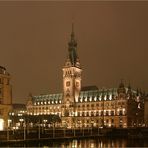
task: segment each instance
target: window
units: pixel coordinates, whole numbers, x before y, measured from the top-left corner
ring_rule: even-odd
[[[101,111],[101,116],[103,116],[103,111]]]
[[[111,122],[114,123],[114,119],[111,119]]]
[[[2,95],[2,88],[0,88],[0,95]]]
[[[3,116],[3,109],[0,109],[0,116]]]
[[[111,111],[111,115],[113,116],[114,115],[114,111]]]
[[[84,116],[84,112],[82,112],[82,116]]]
[[[66,84],[67,87],[70,86],[70,81],[67,81]]]
[[[3,104],[3,100],[4,99],[0,98],[0,104]]]
[[[122,115],[122,110],[120,110],[119,113],[119,115]]]
[[[89,116],[89,112],[87,112],[87,116]]]
[[[92,109],[94,109],[94,104],[91,104]]]
[[[80,116],[80,112],[78,112],[78,116]]]
[[[97,116],[99,116],[99,112],[97,110],[96,115]]]

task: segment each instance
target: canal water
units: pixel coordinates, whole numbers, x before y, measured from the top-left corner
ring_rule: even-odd
[[[50,147],[59,148],[112,148],[117,147],[117,148],[134,147],[148,147],[148,139],[135,139],[117,138],[109,138],[105,137],[107,138],[91,138],[79,139],[75,139],[57,140],[49,140],[42,142],[37,142],[21,143],[16,143],[10,144],[0,145],[0,147],[42,147],[46,148]]]

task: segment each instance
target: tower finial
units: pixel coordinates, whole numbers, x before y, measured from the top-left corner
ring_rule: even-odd
[[[74,23],[72,21],[72,33],[74,33]]]

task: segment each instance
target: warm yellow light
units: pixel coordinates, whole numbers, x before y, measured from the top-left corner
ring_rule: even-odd
[[[104,100],[108,99],[107,98],[107,96],[105,94]]]
[[[75,115],[76,117],[78,114],[76,110]]]
[[[0,131],[4,130],[4,120],[2,119],[0,119]]]
[[[109,98],[109,100],[112,100],[112,95],[110,95]]]

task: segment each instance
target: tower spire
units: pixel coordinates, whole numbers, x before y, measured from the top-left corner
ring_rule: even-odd
[[[72,28],[71,37],[71,41],[74,40],[74,23],[72,21]]]
[[[78,60],[77,49],[77,43],[74,37],[74,23],[72,23],[72,27],[71,38],[68,44],[69,58],[70,60],[72,65],[75,66],[76,66],[77,58]]]

